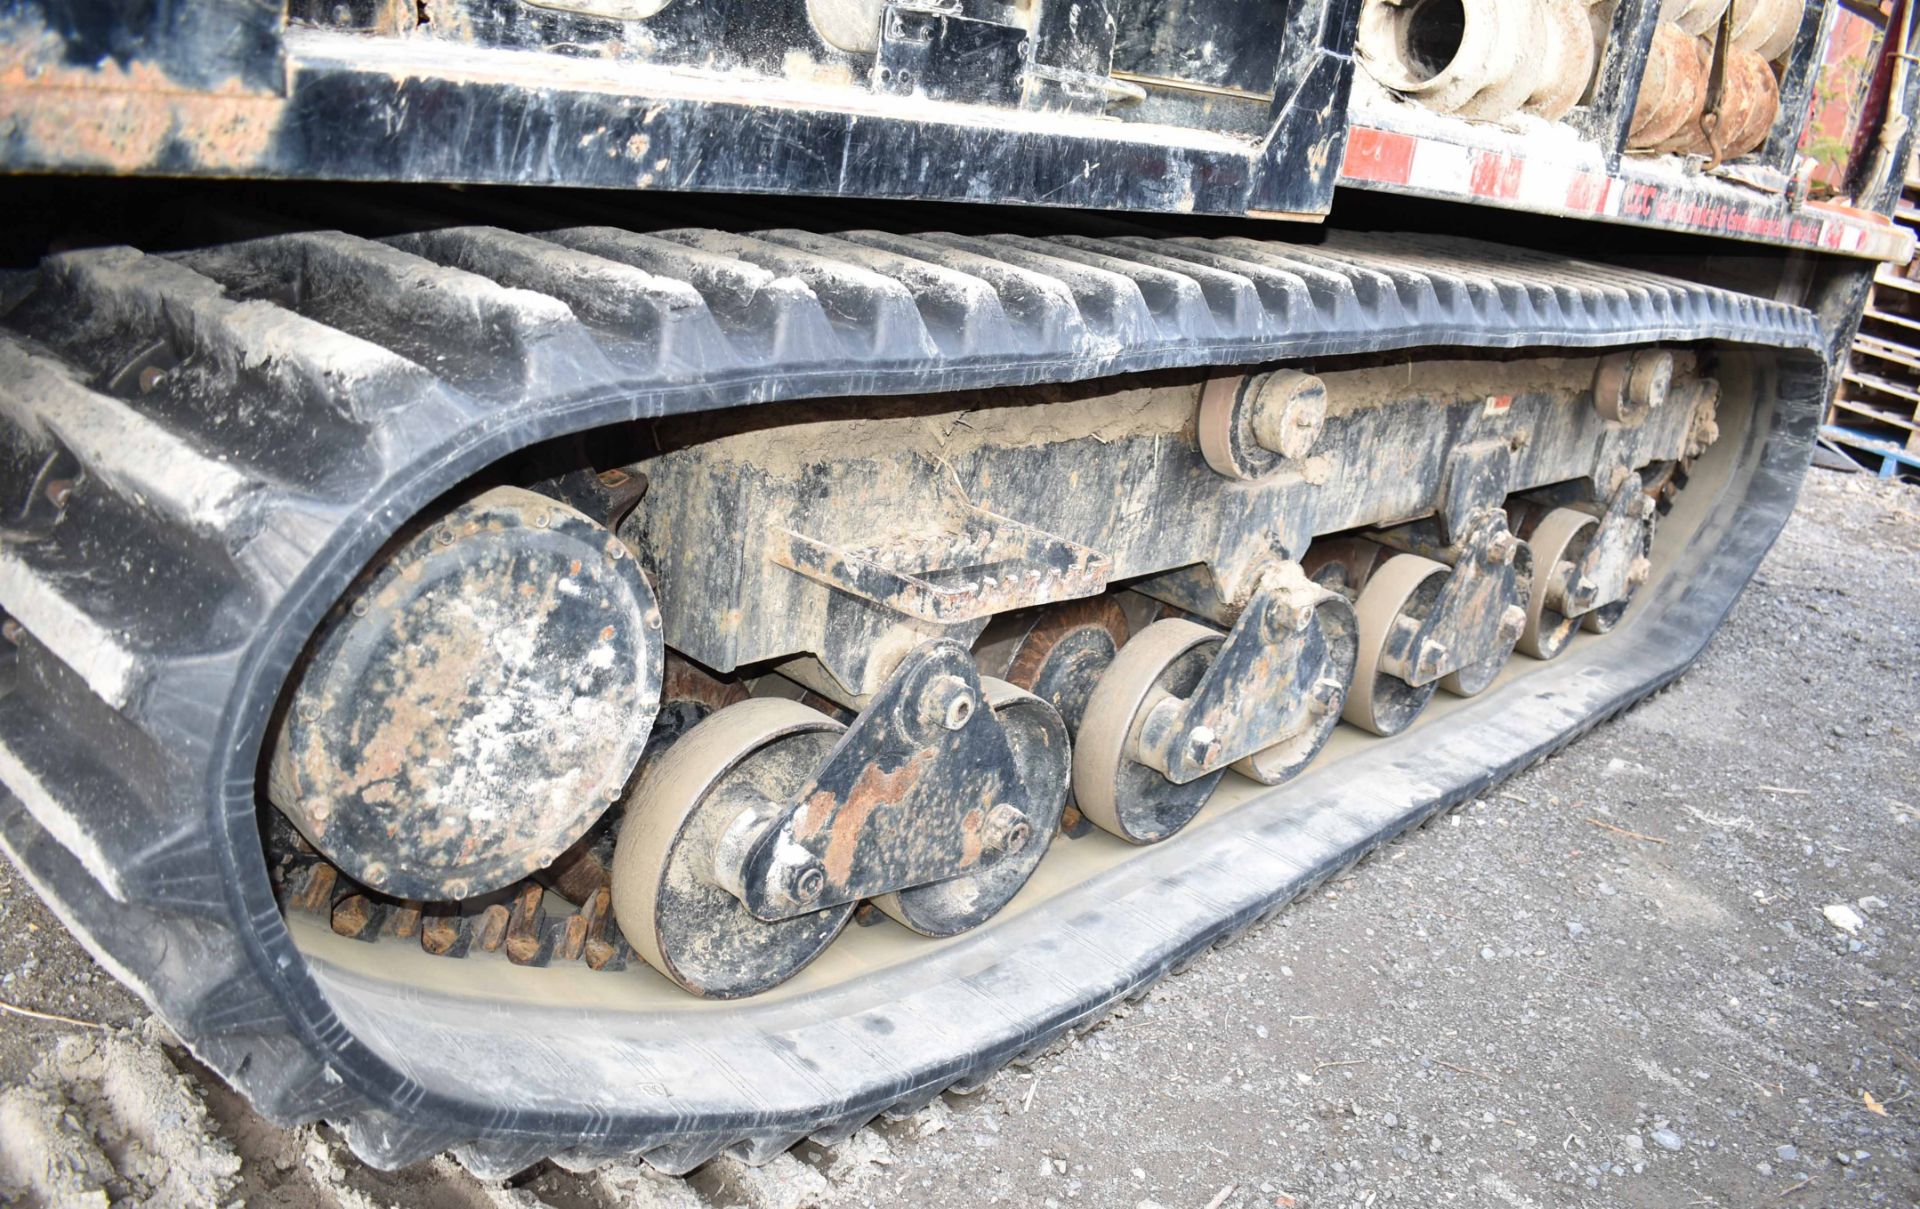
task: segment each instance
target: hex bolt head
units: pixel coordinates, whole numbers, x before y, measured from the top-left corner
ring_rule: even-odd
[[[1020,852],[1031,838],[1031,825],[1024,813],[1006,802],[995,806],[982,825],[981,841],[984,848],[1011,856]]]
[[[1650,576],[1651,570],[1651,561],[1645,557],[1636,557],[1630,565],[1626,576],[1628,584],[1636,588],[1645,583]]]
[[[947,674],[935,678],[922,693],[919,704],[919,713],[922,721],[952,731],[960,730],[969,722],[976,708],[975,694],[966,681],[957,675]]]
[[[818,900],[825,888],[825,873],[817,863],[810,863],[795,867],[788,875],[787,891],[792,900],[799,904],[809,904]]]
[[[1420,646],[1415,664],[1420,674],[1424,677],[1435,675],[1446,665],[1451,653],[1447,644],[1436,639],[1429,639]]]
[[[14,645],[19,645],[24,633],[23,628],[17,620],[10,618],[0,621],[0,638]]]
[[[1525,609],[1518,606],[1508,606],[1503,613],[1498,635],[1502,643],[1509,643],[1516,640],[1524,629],[1527,621],[1527,614]]]
[[[1209,766],[1217,761],[1221,745],[1219,738],[1212,728],[1204,725],[1192,727],[1187,736],[1188,748],[1188,758],[1191,763],[1204,767]]]
[[[137,380],[138,388],[142,394],[150,394],[165,382],[167,375],[164,370],[156,366],[149,366],[144,368],[139,372]]]
[[[62,509],[66,508],[71,497],[75,482],[71,479],[56,479],[48,482],[43,490],[45,495],[55,508]]]
[[[1327,677],[1316,681],[1309,692],[1309,707],[1313,713],[1322,716],[1336,713],[1344,707],[1345,687],[1340,680]]]
[[[1651,518],[1656,510],[1656,501],[1653,496],[1643,493],[1635,497],[1633,504],[1633,511],[1638,518],[1644,520]]]
[[[375,861],[368,864],[362,872],[361,880],[367,885],[376,888],[387,883],[389,872],[386,863]]]

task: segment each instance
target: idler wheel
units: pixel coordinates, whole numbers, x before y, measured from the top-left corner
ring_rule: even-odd
[[[1417,665],[1423,661],[1424,629],[1424,622],[1434,606],[1451,570],[1444,564],[1415,554],[1394,554],[1375,567],[1355,601],[1358,647],[1354,678],[1344,711],[1345,720],[1381,736],[1395,735],[1409,726],[1430,701],[1440,681],[1437,676],[1416,685],[1387,668],[1392,662]]]
[[[1059,825],[1070,777],[1071,754],[1066,725],[1049,703],[1004,681],[983,676],[984,697],[1008,737],[1025,799],[1021,808],[1026,820],[1011,828],[988,812],[978,833],[982,846],[998,847],[1005,855],[984,871],[874,897],[873,904],[903,926],[927,936],[942,937],[958,934],[988,920],[1012,900],[1041,862]]]
[[[730,999],[753,995],[786,981],[815,959],[840,932],[857,905],[850,902],[771,923],[755,918],[740,899],[716,881],[715,856],[728,829],[756,806],[793,800],[824,761],[845,728],[838,722],[791,700],[760,697],[724,708],[693,727],[648,767],[628,800],[612,869],[613,908],[622,932],[648,964],[688,991],[711,998]]]
[[[269,770],[267,795],[321,853],[360,883],[406,900],[464,899],[505,886],[554,862],[621,795],[645,746],[659,701],[663,648],[655,595],[620,539],[588,517],[548,497],[514,487],[496,487],[454,508],[385,554],[340,602],[322,626],[288,695]]]
[[[1161,772],[1132,758],[1130,751],[1151,708],[1166,697],[1189,697],[1206,672],[1216,647],[1225,639],[1221,633],[1186,620],[1170,619],[1152,623],[1122,647],[1092,693],[1077,735],[1072,782],[1079,809],[1096,825],[1134,844],[1148,844],[1167,838],[1185,826],[1208,800],[1226,768],[1205,775],[1178,785]]]

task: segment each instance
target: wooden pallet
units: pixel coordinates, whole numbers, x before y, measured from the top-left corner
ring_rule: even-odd
[[[1903,266],[1882,265],[1876,270],[1872,295],[1839,382],[1822,435],[1883,477],[1920,475],[1920,262],[1919,258]],[[1915,162],[1895,210],[1895,221],[1911,229],[1920,230],[1920,159]]]

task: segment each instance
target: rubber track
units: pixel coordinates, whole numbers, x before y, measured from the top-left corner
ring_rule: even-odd
[[[451,1147],[480,1174],[507,1174],[548,1155],[576,1167],[635,1152],[679,1172],[726,1148],[762,1160],[809,1134],[831,1142],[885,1110],[910,1110],[1079,1028],[1409,825],[1507,775],[1678,673],[1704,643],[1786,517],[1827,373],[1812,315],[1800,309],[1639,272],[1443,238],[1332,233],[1316,246],[1242,239],[1054,238],[576,229],[534,235],[461,227],[377,243],[337,233],[292,234],[163,257],[115,247],[52,256],[0,332],[0,523],[31,539],[0,543],[0,605],[27,630],[17,654],[0,658],[0,843],[99,958],[149,1001],[199,1056],[280,1123],[329,1118],[368,1162],[397,1167]],[[990,927],[914,966],[913,995],[870,979],[802,1001],[740,1008],[738,1028],[608,1040],[604,1068],[565,1069],[573,1051],[489,1043],[488,1014],[435,1016],[331,980],[338,1018],[287,935],[259,854],[254,772],[267,713],[303,641],[352,576],[406,518],[487,463],[530,443],[614,422],[785,398],[905,393],[1080,379],[1173,366],[1239,364],[1415,346],[1582,347],[1701,338],[1780,348],[1780,408],[1747,457],[1759,469],[1698,552],[1699,574],[1595,666],[1570,657],[1541,702],[1499,693],[1382,751],[1359,781],[1306,780],[1066,894],[1048,919]],[[439,1075],[482,1060],[501,1065],[497,1096],[459,1096]],[[77,484],[62,506],[26,473],[49,459]],[[366,1029],[398,1029],[407,1069],[362,1042]],[[148,361],[166,372],[108,388],[112,374]]]

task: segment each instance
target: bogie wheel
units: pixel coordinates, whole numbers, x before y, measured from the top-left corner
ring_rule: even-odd
[[[1396,622],[1403,616],[1423,621],[1433,606],[1450,571],[1446,565],[1414,554],[1395,554],[1376,566],[1355,601],[1358,646],[1354,678],[1343,713],[1346,720],[1378,735],[1389,736],[1406,729],[1422,711],[1438,687],[1437,680],[1418,687],[1381,668],[1382,657],[1396,637]]]
[[[1546,599],[1558,565],[1563,562],[1578,563],[1599,521],[1591,514],[1572,508],[1558,508],[1539,520],[1528,540],[1533,551],[1535,573],[1529,594],[1527,623],[1516,649],[1537,659],[1551,660],[1563,653],[1580,622],[1579,615],[1570,617],[1548,606]]]
[[[1132,759],[1127,752],[1152,707],[1167,696],[1189,697],[1205,674],[1225,635],[1193,622],[1173,618],[1150,624],[1122,647],[1092,693],[1077,736],[1072,781],[1079,809],[1099,827],[1134,844],[1162,841],[1184,827],[1208,800],[1226,769],[1220,769],[1185,784],[1174,783],[1157,770]]]
[[[956,935],[990,919],[1015,896],[1041,862],[1059,826],[1070,777],[1071,751],[1066,727],[1059,714],[1049,703],[1002,680],[982,677],[983,694],[1011,744],[1020,786],[1026,791],[1027,832],[1017,848],[983,871],[875,897],[874,905],[901,925],[929,937]]]
[[[613,906],[620,929],[649,965],[693,994],[722,999],[752,995],[786,981],[817,957],[844,927],[856,904],[846,903],[774,923],[761,921],[714,879],[714,851],[727,828],[755,801],[785,802],[797,795],[833,748],[844,726],[792,700],[757,698],[726,707],[694,726],[648,767],[629,798],[612,868]]]

